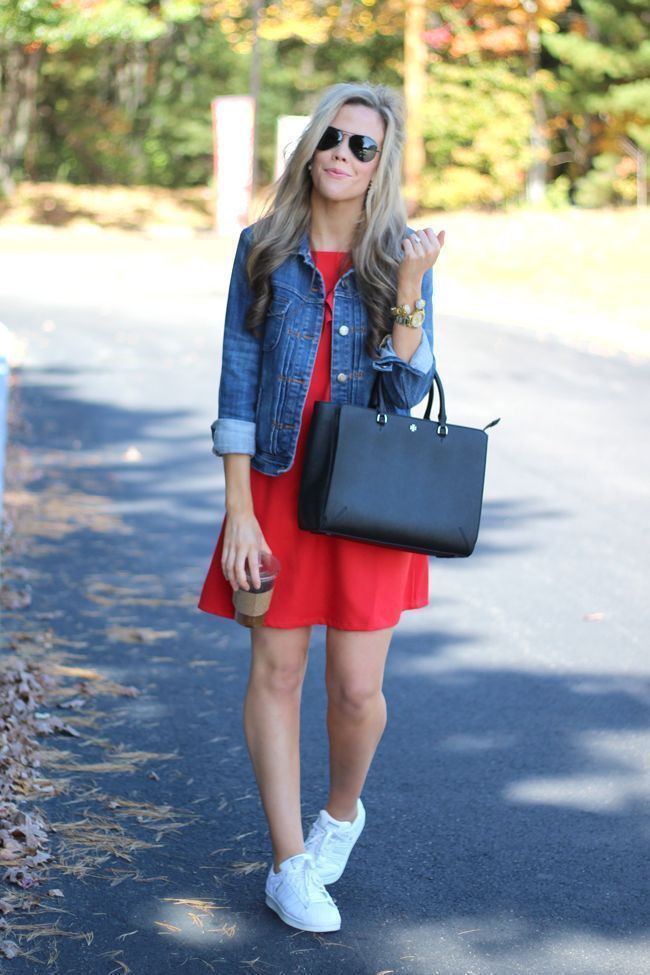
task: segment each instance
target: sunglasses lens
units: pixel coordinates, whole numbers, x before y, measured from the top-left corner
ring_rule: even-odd
[[[373,139],[367,136],[359,135],[354,135],[350,137],[349,143],[351,150],[359,160],[363,162],[370,161],[374,158],[378,150],[378,146]]]
[[[340,130],[328,125],[317,146],[317,150],[323,151],[339,145],[343,138],[343,134]]]
[[[353,154],[362,162],[371,161],[375,156],[378,151],[378,147],[375,141],[371,137],[367,136],[354,134],[349,137],[349,147]],[[344,133],[340,130],[332,126],[328,126],[320,140],[316,148],[321,151],[327,150],[339,145],[343,140]]]

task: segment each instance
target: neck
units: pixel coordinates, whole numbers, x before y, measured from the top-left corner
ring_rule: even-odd
[[[356,227],[361,216],[362,208],[358,200],[338,201],[326,200],[312,188],[311,201],[311,214],[309,234],[310,246],[315,250],[350,251]]]

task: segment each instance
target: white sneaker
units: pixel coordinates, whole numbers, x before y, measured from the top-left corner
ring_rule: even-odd
[[[325,809],[321,809],[317,818],[313,823],[305,843],[305,849],[313,854],[316,867],[324,884],[333,883],[341,877],[352,849],[364,827],[366,816],[360,797],[357,802],[357,815],[353,821],[340,821],[333,818]]]
[[[307,931],[322,932],[339,930],[341,925],[341,916],[331,896],[325,888],[316,869],[312,855],[307,852],[294,855],[281,862],[277,874],[272,863],[266,882],[266,904],[279,915],[284,922],[293,927]]]

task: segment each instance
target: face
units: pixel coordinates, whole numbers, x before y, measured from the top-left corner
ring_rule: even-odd
[[[350,149],[348,133],[369,136],[382,148],[384,133],[384,124],[378,112],[368,106],[355,104],[347,104],[342,106],[329,125],[345,131],[344,139],[340,144],[329,149],[315,151],[312,161],[311,175],[314,191],[329,201],[338,202],[357,200],[363,202],[368,185],[379,164],[381,156],[378,152],[371,161],[361,162]]]

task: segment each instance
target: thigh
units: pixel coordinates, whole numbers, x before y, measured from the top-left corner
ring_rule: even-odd
[[[343,686],[367,694],[381,690],[387,654],[395,627],[368,631],[348,631],[328,627],[326,641],[326,681],[329,686]]]

